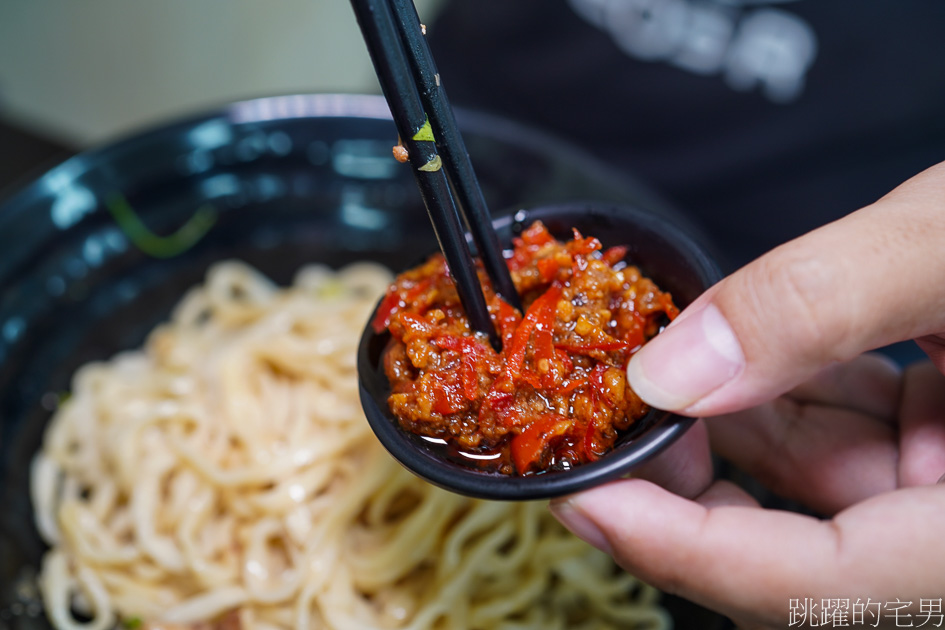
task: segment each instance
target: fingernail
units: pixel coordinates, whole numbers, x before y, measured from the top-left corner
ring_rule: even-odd
[[[659,409],[678,411],[686,409],[705,396],[736,377],[744,369],[745,359],[739,343],[731,327],[717,307],[710,303],[701,310],[670,326],[636,353],[629,363],[627,370],[630,387],[648,404]]]
[[[574,505],[571,500],[551,501],[549,506],[552,513],[564,526],[576,536],[589,544],[606,553],[611,554],[610,544],[599,528],[578,509]]]

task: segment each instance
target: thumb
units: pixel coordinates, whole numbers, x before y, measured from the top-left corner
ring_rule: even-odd
[[[693,415],[714,415],[746,408],[776,397],[809,378],[826,365],[890,343],[945,332],[945,210],[945,162],[918,175],[872,205],[773,250],[717,284],[692,304],[660,335],[637,352],[627,367],[630,385],[649,405]]]

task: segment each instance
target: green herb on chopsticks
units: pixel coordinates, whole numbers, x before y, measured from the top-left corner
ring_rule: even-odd
[[[435,141],[435,140],[431,125],[428,118],[427,118],[421,127],[412,137],[413,140],[420,141]]]

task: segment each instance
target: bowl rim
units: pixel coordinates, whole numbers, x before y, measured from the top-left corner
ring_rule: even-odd
[[[85,148],[80,148],[75,154],[50,163],[0,188],[0,228],[11,212],[24,209],[34,197],[53,194],[49,180],[71,181],[107,162],[122,150],[148,139],[164,136],[214,120],[222,120],[236,126],[293,119],[356,118],[393,121],[386,100],[382,95],[370,93],[318,92],[312,93],[296,92],[247,98],[194,109],[159,119],[152,123],[138,126]],[[569,155],[569,160],[599,174],[602,180],[621,183],[648,206],[671,215],[693,232],[700,231],[677,208],[638,179],[583,148],[530,123],[481,110],[454,105],[454,112],[462,130],[484,134],[497,138],[514,137],[519,143],[545,152]]]

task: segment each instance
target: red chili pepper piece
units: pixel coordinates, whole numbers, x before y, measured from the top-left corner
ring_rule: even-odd
[[[479,394],[478,386],[479,374],[483,368],[488,352],[493,352],[473,337],[462,337],[451,335],[442,335],[434,338],[433,343],[441,348],[461,353],[460,374],[464,393],[469,400],[476,400]]]
[[[518,378],[519,382],[524,382],[531,386],[534,390],[540,391],[543,387],[543,383],[542,378],[536,375],[526,372],[521,373]]]
[[[571,344],[557,343],[554,347],[567,352],[581,354],[589,353],[595,351],[603,351],[605,352],[623,350],[632,347],[629,342],[613,340],[608,342],[606,341],[581,344]]]
[[[516,247],[512,255],[506,262],[511,272],[518,271],[526,267],[531,262],[534,252],[532,252]]]
[[[577,229],[573,229],[573,240],[568,244],[568,248],[571,252],[573,256],[586,256],[602,248],[601,242],[596,237],[589,237],[585,238]]]
[[[456,413],[465,408],[465,402],[461,393],[461,388],[455,378],[449,378],[447,374],[438,374],[436,377],[431,379],[429,384],[433,400],[432,409],[440,414],[445,415]]]
[[[553,336],[557,302],[561,292],[560,287],[554,287],[541,297],[549,296],[549,300],[543,304],[541,309],[536,318],[534,337],[534,356],[541,375],[541,385],[548,388],[552,387],[561,379],[558,375],[555,362],[556,352]]]
[[[626,246],[615,246],[607,249],[602,252],[602,260],[611,266],[613,266],[625,259],[628,249]]]
[[[524,474],[535,463],[539,462],[543,454],[554,439],[567,433],[572,423],[562,416],[555,414],[547,414],[536,418],[519,434],[510,441],[510,453],[514,464],[519,474]]]
[[[515,240],[520,241],[525,244],[532,245],[544,245],[553,242],[554,238],[550,233],[545,225],[539,222],[535,222],[524,231],[521,234],[520,238]]]
[[[550,282],[554,280],[560,268],[558,261],[553,258],[542,258],[537,261],[537,267],[540,275],[543,282]]]
[[[554,238],[543,224],[536,222],[527,229],[518,237],[513,240],[513,255],[507,262],[511,271],[517,271],[529,265],[533,260],[537,252],[544,246],[550,243],[554,242]]]
[[[608,368],[606,364],[602,363],[598,363],[594,368],[588,378],[589,382],[593,387],[593,390],[597,403],[603,399],[605,403],[612,403],[609,391],[604,381],[604,375]]]
[[[553,326],[557,302],[560,297],[562,290],[560,286],[555,284],[535,300],[528,309],[525,316],[519,325],[513,337],[511,346],[507,352],[507,358],[503,375],[514,379],[514,375],[520,372],[522,368],[529,340],[536,329],[549,329]],[[553,347],[549,350],[553,352]]]
[[[510,384],[525,376],[522,370],[529,341],[534,331],[542,324],[544,329],[553,326],[557,303],[562,291],[560,285],[555,284],[533,302],[515,331],[506,351],[506,360],[502,371],[495,380],[480,409],[480,418],[490,410],[497,411],[493,405],[493,392],[504,392],[510,389]],[[553,345],[551,351],[553,357]]]
[[[498,314],[497,321],[500,333],[503,340],[503,345],[508,344],[512,338],[522,318],[518,312],[513,307],[503,300],[498,300]]]
[[[396,310],[403,306],[403,302],[401,300],[398,292],[392,287],[387,293],[379,306],[372,323],[373,330],[378,334],[382,333],[389,327],[393,315]]]
[[[561,395],[567,394],[580,388],[586,386],[588,382],[587,378],[576,378],[568,381],[562,384],[562,386],[558,388],[557,393]]]
[[[430,276],[430,277],[423,279],[411,288],[407,289],[403,294],[403,301],[406,303],[410,303],[414,301],[431,287],[438,276]]]
[[[487,394],[480,409],[479,422],[481,427],[484,423],[484,417],[487,412],[491,412],[502,427],[506,429],[521,425],[522,415],[520,411],[514,406],[515,394],[496,390],[490,390]]]

